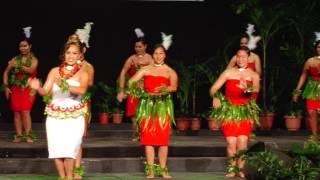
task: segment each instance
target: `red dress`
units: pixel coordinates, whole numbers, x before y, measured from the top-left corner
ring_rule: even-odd
[[[307,110],[319,110],[320,108],[320,100],[316,99],[306,99],[306,106]],[[308,73],[310,77],[311,75],[312,80],[319,81],[320,81],[320,72],[319,68],[311,66],[310,68],[309,66]]]
[[[140,125],[141,129],[141,143],[142,145],[163,146],[167,146],[169,141],[170,131],[171,127],[170,126],[170,120],[168,116],[167,117],[163,127],[161,127],[158,118],[152,119],[149,120],[147,126],[143,120]],[[144,79],[144,88],[149,94],[155,93],[155,88],[165,85],[168,86],[170,85],[170,82],[168,78],[160,76],[145,76]]]
[[[244,94],[244,89],[238,87],[240,83],[240,80],[234,79],[230,79],[232,80],[227,80],[225,88],[225,98],[231,102],[231,104],[236,105],[242,105],[250,102],[251,101],[251,97]],[[248,119],[244,120],[239,121],[241,122],[231,122],[223,123],[222,128],[225,137],[233,136],[238,137],[236,136],[244,135],[250,137],[251,132],[252,128],[252,121]],[[249,84],[253,82],[250,81],[246,81],[248,85]]]
[[[134,99],[132,96],[128,95],[127,97],[126,112],[126,116],[131,118],[132,117],[134,116],[135,112],[137,106],[139,101],[138,97],[134,97]],[[131,77],[135,74],[137,70],[136,71],[136,67],[134,63],[132,63],[128,71],[128,73],[130,76]]]
[[[248,68],[253,70],[254,72],[255,70],[255,63],[253,62],[249,63],[247,65]]]
[[[11,87],[11,91],[10,104],[11,110],[14,112],[27,112],[31,110],[33,104],[35,99],[35,95],[31,95],[31,88],[27,87],[24,88],[18,85],[14,85]],[[25,73],[21,71],[16,74],[16,79],[21,80],[22,78]],[[36,76],[36,72],[35,71],[32,75],[26,74],[27,76],[32,78]]]

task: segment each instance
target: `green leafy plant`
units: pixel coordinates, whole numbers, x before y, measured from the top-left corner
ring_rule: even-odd
[[[285,114],[289,116],[301,116],[303,113],[303,109],[301,103],[299,102],[295,103],[297,102],[290,102],[290,103],[287,107],[286,113]]]
[[[241,151],[236,154],[231,158],[236,159],[243,158],[247,164],[255,169],[264,179],[269,180],[279,180],[277,179],[286,180],[308,180],[319,179],[320,175],[320,145],[312,143],[307,143],[302,147],[298,146],[294,146],[284,153],[291,157],[290,162],[286,162],[278,157],[276,153],[270,149],[266,148],[263,142],[257,142],[256,144],[252,145],[249,149]]]
[[[104,83],[100,81],[95,85],[96,91],[94,94],[94,97],[95,101],[94,106],[96,106],[98,108],[99,112],[111,112],[111,103],[114,101],[115,95],[116,97],[114,88],[111,87]]]
[[[260,43],[262,47],[262,55],[263,65],[262,69],[265,76],[267,67],[267,49],[270,42],[274,35],[282,28],[288,25],[280,21],[283,16],[284,12],[283,4],[279,3],[269,7],[263,6],[259,0],[249,0],[244,2],[242,1],[236,1],[233,5],[234,10],[238,14],[244,14],[248,19],[251,22],[256,26],[259,32],[258,33],[261,37]],[[266,112],[267,107],[266,103],[267,99],[266,86],[266,78],[263,78],[262,84],[263,102],[263,112]]]

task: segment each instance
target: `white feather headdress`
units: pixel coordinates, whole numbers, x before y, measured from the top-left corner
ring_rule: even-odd
[[[261,38],[260,36],[254,36],[253,33],[255,32],[254,25],[252,24],[248,24],[248,26],[246,31],[247,35],[248,33],[249,39],[247,47],[251,50],[254,50],[257,46],[258,41],[262,39]]]
[[[320,32],[314,32],[315,36],[316,36],[315,41],[316,42],[320,40]]]
[[[135,28],[134,30],[137,37],[138,38],[144,37],[144,35],[143,31],[139,28]]]
[[[89,39],[90,37],[91,25],[95,24],[92,22],[88,22],[86,23],[85,24],[85,25],[83,29],[77,29],[75,33],[77,34],[79,38],[81,43],[85,43],[86,47],[89,48]]]
[[[162,42],[162,44],[166,50],[168,50],[172,43],[172,37],[173,35],[172,34],[166,35],[165,33],[161,32]]]
[[[23,30],[26,38],[30,38],[31,36],[31,28],[33,27],[29,26],[28,27],[24,27]]]

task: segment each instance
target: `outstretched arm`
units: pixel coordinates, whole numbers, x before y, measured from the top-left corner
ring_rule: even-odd
[[[12,71],[13,66],[10,64],[8,64],[3,74],[3,84],[5,87],[5,95],[8,100],[11,93],[11,90],[9,88],[9,76],[11,69]]]
[[[295,91],[294,95],[293,96],[293,101],[297,102],[298,100],[298,98],[301,92],[301,89],[304,84],[306,80],[308,75],[309,61],[307,61],[304,66],[301,74],[297,85]]]

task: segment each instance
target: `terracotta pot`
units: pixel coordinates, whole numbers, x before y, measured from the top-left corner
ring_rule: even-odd
[[[218,131],[220,129],[221,125],[221,123],[217,121],[213,118],[210,117],[206,120],[208,120],[208,128],[213,131]]]
[[[303,117],[304,116],[284,116],[287,129],[290,131],[296,131],[300,129],[301,125],[301,121]]]
[[[112,119],[114,124],[121,124],[122,122],[123,116],[124,115],[119,113],[115,113],[113,114],[112,115]]]
[[[261,123],[260,129],[263,130],[271,130],[273,125],[275,114],[273,113],[266,113],[268,114],[264,114],[260,115],[260,125]]]
[[[108,124],[109,122],[109,114],[106,112],[100,112],[99,115],[99,123],[102,124]]]
[[[191,130],[200,130],[201,128],[201,119],[199,118],[191,118]]]
[[[190,125],[190,120],[188,118],[184,117],[179,117],[181,118],[176,118],[176,126],[177,130],[182,131],[188,130]]]

